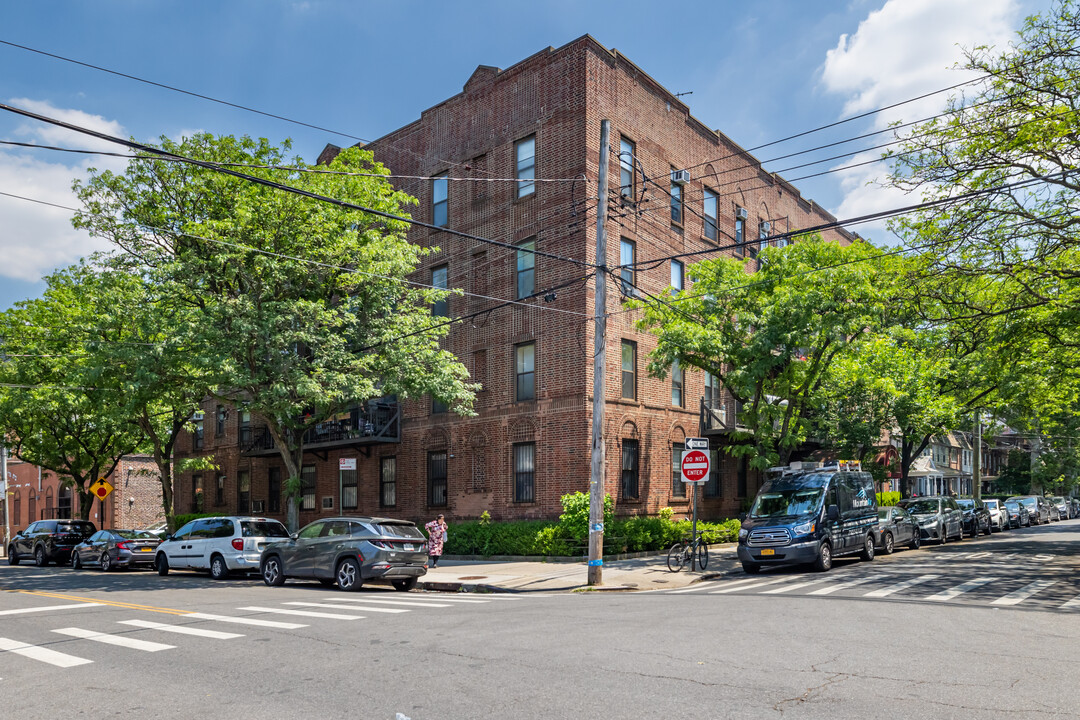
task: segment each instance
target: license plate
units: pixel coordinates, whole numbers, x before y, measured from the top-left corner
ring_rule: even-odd
[[[406,543],[403,548],[407,551],[415,551],[415,545],[413,544]]]
[[[138,549],[141,552],[150,552],[154,549],[153,548],[147,547],[142,547]]]
[[[760,555],[765,556],[770,556],[775,555],[775,550],[773,549],[763,549],[760,551]]]

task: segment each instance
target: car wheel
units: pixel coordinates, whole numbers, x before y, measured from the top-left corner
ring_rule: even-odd
[[[362,585],[362,579],[359,565],[356,560],[349,558],[345,558],[338,566],[336,574],[337,583],[340,589],[346,591],[356,591],[360,589]]]
[[[19,565],[21,559],[13,545],[8,548],[8,559],[9,565]]]
[[[101,556],[99,562],[101,570],[105,572],[109,572],[112,568],[112,562],[111,557],[107,551],[104,551]]]
[[[985,530],[985,534],[988,535],[992,535],[993,529],[992,531],[992,527],[990,523],[988,523]]]
[[[885,555],[891,555],[894,551],[894,539],[891,532],[884,532],[882,540],[882,553]]]
[[[155,565],[159,576],[167,576],[169,573],[169,565],[167,557],[164,553],[159,553],[156,558]]]
[[[261,575],[264,582],[267,586],[282,586],[286,580],[282,570],[280,559],[276,556],[269,556],[263,563],[261,569]]]
[[[211,558],[210,565],[210,575],[213,580],[225,580],[229,575],[229,570],[222,556],[216,554]]]
[[[34,557],[35,559],[35,565],[39,567],[43,567],[48,564],[43,547],[39,545],[36,549]]]
[[[916,528],[909,546],[910,549],[915,550],[919,549],[921,545],[921,529]]]
[[[947,530],[946,526],[942,526],[938,528],[939,538],[939,545],[943,545],[947,544],[948,539],[947,534]]]
[[[860,558],[864,561],[873,561],[875,554],[875,549],[872,535],[868,534],[864,541],[864,546],[862,551],[860,554]]]
[[[397,591],[404,592],[408,592],[414,589],[417,584],[417,577],[413,577],[408,579],[392,581],[392,585]]]
[[[742,568],[746,574],[757,574],[761,572],[761,565],[751,562],[742,562]]]
[[[72,555],[71,564],[73,568],[77,570],[82,568],[81,558],[78,552],[74,551],[73,550]]]
[[[814,563],[814,569],[820,572],[825,572],[831,569],[832,565],[832,558],[831,547],[829,543],[824,542],[820,545],[816,561]]]

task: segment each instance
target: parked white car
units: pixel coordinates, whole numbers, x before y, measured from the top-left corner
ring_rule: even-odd
[[[983,500],[984,505],[990,513],[991,523],[991,529],[998,531],[1006,530],[1010,528],[1010,523],[1008,515],[1003,502],[996,499]]]
[[[160,575],[167,575],[172,569],[208,570],[213,579],[224,579],[232,572],[258,572],[261,553],[268,543],[289,538],[289,533],[283,524],[273,519],[245,516],[198,518],[184,525],[157,547],[155,566]]]

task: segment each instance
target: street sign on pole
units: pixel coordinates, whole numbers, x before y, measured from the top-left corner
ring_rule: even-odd
[[[684,439],[684,446],[685,450],[694,450],[709,451],[709,442],[708,438],[688,437]]]
[[[710,459],[708,454],[699,450],[689,450],[682,453],[681,469],[682,479],[685,482],[699,482],[708,478],[710,466]]]
[[[103,478],[100,478],[90,485],[89,490],[90,493],[102,500],[108,496],[115,488]]]

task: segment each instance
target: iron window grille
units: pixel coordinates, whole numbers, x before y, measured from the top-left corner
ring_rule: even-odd
[[[514,477],[514,501],[521,503],[535,502],[535,442],[513,444]]]
[[[428,452],[428,505],[434,507],[447,506],[447,451]]]

